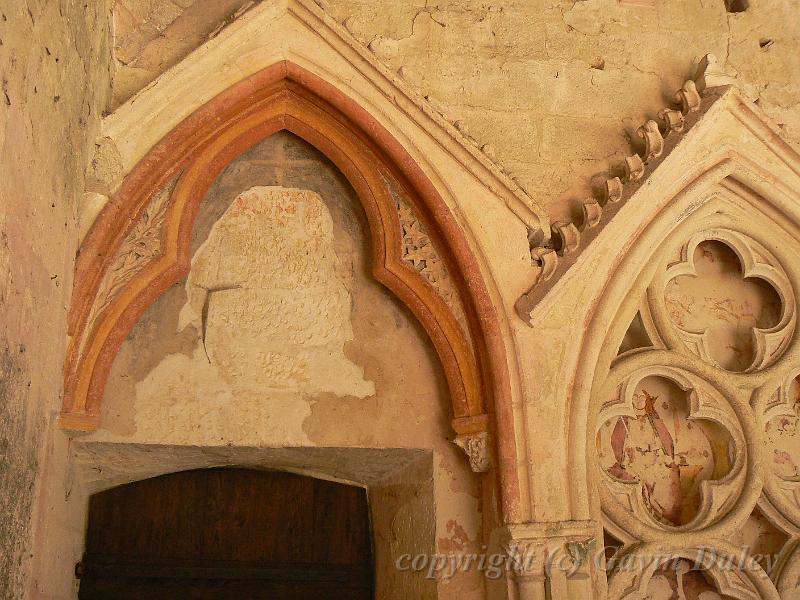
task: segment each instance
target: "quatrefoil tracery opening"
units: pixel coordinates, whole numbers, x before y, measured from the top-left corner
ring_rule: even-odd
[[[770,264],[765,253],[751,241],[735,235],[724,235],[722,240],[713,235],[705,238],[695,238],[685,247],[683,261],[670,266],[664,296],[665,307],[671,321],[692,350],[706,360],[729,371],[744,372],[765,366],[782,350],[782,339],[775,339],[788,324],[786,317],[787,305],[784,299],[789,290],[779,290],[784,280],[782,274]]]
[[[641,503],[656,522],[668,527],[679,527],[691,523],[699,514],[704,504],[704,482],[723,480],[731,471],[735,460],[731,435],[719,423],[693,415],[692,395],[698,393],[689,386],[663,376],[651,375],[639,380],[632,394],[628,413],[607,419],[596,435],[601,468],[618,484],[641,485]]]
[[[800,482],[800,374],[790,380],[785,391],[784,410],[779,414],[768,420],[765,426],[765,431],[770,447],[771,466],[776,475],[785,481]]]
[[[752,389],[765,381],[767,367],[776,370],[797,355],[791,343],[796,325],[796,295],[788,273],[796,274],[776,240],[756,241],[747,223],[732,222],[723,217],[709,219],[715,224],[668,245],[646,274],[646,296],[621,339],[616,329],[613,339],[619,348],[601,392],[597,437],[599,489],[606,527],[626,541],[628,553],[643,543],[685,543],[683,536],[710,535],[757,553],[786,557],[800,523],[800,376],[779,389],[780,401],[770,396],[759,429],[764,428],[764,465],[771,473],[767,478],[761,469],[762,444],[754,445],[750,407],[759,410],[766,396]],[[721,588],[708,580],[710,587],[694,590],[714,598],[762,598],[763,588],[749,584],[743,573],[731,572]],[[646,597],[683,597],[670,577],[653,577],[655,588],[639,587]],[[740,382],[741,395],[729,382]],[[763,483],[765,497],[755,493]]]

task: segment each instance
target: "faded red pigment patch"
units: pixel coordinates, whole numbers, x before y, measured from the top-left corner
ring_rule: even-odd
[[[692,418],[686,392],[670,380],[662,377],[648,377],[639,384],[633,398],[635,415],[621,417],[605,423],[598,433],[598,449],[601,462],[607,473],[619,481],[633,483],[641,480],[644,501],[654,518],[668,525],[678,526],[689,523],[698,513],[702,500],[702,482],[723,478],[731,470],[730,455],[731,437],[725,430],[709,421]]]
[[[446,527],[449,537],[440,537],[437,545],[441,553],[450,554],[462,553],[470,548],[473,544],[463,527],[456,520],[448,520]]]

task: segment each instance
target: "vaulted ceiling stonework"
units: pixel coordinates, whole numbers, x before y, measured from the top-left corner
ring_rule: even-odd
[[[365,489],[371,561],[359,579],[373,582],[376,598],[528,600],[784,600],[800,596],[800,163],[792,109],[771,104],[778,91],[752,83],[735,65],[738,50],[709,36],[710,55],[677,47],[656,76],[663,100],[603,121],[610,151],[599,162],[588,131],[585,165],[554,170],[550,196],[519,172],[555,150],[537,141],[535,158],[516,161],[508,148],[540,128],[534,109],[487,91],[479,108],[468,76],[461,87],[467,119],[425,90],[432,83],[415,74],[414,40],[447,37],[455,24],[470,25],[477,62],[516,49],[501,13],[529,14],[508,2],[469,8],[415,6],[407,36],[397,36],[397,8],[380,33],[367,36],[362,7],[343,19],[344,8],[310,0],[114,2],[116,74],[110,112],[96,118],[82,200],[68,229],[75,242],[67,285],[63,379],[41,454],[43,474],[36,485],[26,591],[9,597],[84,598],[84,565],[132,572],[133,567],[86,554],[84,533],[91,497],[121,485],[183,471],[226,468],[283,471]],[[610,22],[595,28],[595,0],[543,11],[545,45],[563,38],[562,27],[613,40],[633,19],[649,37],[652,23],[670,23],[680,11],[667,2],[606,2]],[[180,563],[139,566],[155,580],[276,579],[277,570],[260,565]],[[555,64],[539,101],[550,108],[544,130],[575,116],[563,95],[575,65]],[[500,152],[468,129],[475,110],[515,112]],[[751,2],[724,2],[712,9],[703,4],[682,16],[724,13],[731,29]],[[528,39],[525,54],[502,63],[505,78],[538,51]],[[590,75],[603,79],[606,61],[592,55]],[[484,14],[479,36],[468,22],[475,10]],[[628,61],[646,79],[647,58]],[[324,515],[313,515],[321,536],[327,532]],[[784,41],[759,40],[760,53]],[[555,184],[573,174],[575,186]]]

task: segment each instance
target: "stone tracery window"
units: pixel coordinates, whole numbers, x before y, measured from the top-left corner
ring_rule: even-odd
[[[800,516],[800,446],[797,442],[798,410],[797,356],[793,344],[796,320],[795,263],[776,256],[762,223],[744,223],[721,211],[691,224],[660,247],[641,303],[596,400],[601,407],[596,430],[596,471],[605,527],[625,544],[609,565],[609,598],[684,598],[690,600],[778,598],[787,574],[797,571]],[[638,557],[635,568],[626,568],[622,556]]]

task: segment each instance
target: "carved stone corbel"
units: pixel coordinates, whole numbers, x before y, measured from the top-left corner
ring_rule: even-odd
[[[574,223],[570,221],[558,221],[553,223],[551,227],[552,231],[552,238],[557,245],[557,253],[562,256],[570,253],[576,250],[580,243],[580,233]]]
[[[682,114],[686,115],[691,112],[695,112],[699,110],[701,100],[695,82],[692,80],[687,80],[683,85],[681,89],[676,92],[674,101],[680,105]]]
[[[646,163],[662,155],[664,147],[664,140],[657,122],[653,120],[649,120],[637,130],[637,134],[645,143],[645,147],[643,161]]]
[[[492,465],[489,434],[485,431],[474,433],[458,435],[453,442],[460,447],[466,454],[469,460],[471,469],[476,473],[485,473],[489,471]]]

